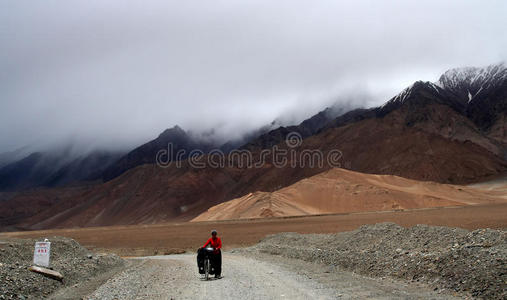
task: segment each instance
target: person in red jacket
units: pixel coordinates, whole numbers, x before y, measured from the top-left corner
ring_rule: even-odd
[[[211,233],[212,237],[208,239],[206,243],[204,244],[203,248],[206,248],[207,244],[212,246],[214,250],[213,252],[213,256],[212,260],[215,267],[215,278],[221,278],[221,267],[222,261],[221,250],[222,244],[221,240],[217,235],[217,231],[212,229]]]

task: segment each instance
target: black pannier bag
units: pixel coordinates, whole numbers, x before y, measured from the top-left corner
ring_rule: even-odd
[[[217,262],[216,255],[212,255],[214,254],[208,252],[205,248],[200,248],[197,252],[197,263],[200,275],[205,273],[204,268],[204,260],[208,255],[209,257],[211,266],[209,274],[213,275],[215,272]]]
[[[199,248],[197,252],[197,263],[199,271],[200,274],[204,274],[204,261],[206,254],[206,252],[204,248]]]

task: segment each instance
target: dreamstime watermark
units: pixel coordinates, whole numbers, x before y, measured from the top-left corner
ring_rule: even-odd
[[[276,168],[283,168],[287,167],[296,168],[315,168],[334,167],[341,167],[350,168],[350,162],[345,162],[342,165],[343,153],[337,149],[330,150],[325,152],[319,149],[300,149],[304,138],[297,132],[291,132],[286,135],[285,141],[286,147],[280,147],[276,145],[271,148],[257,151],[252,151],[245,149],[236,149],[226,153],[219,149],[215,149],[205,152],[199,149],[189,151],[182,149],[175,151],[173,143],[169,143],[166,149],[159,150],[156,155],[156,163],[159,167],[166,168],[174,164],[178,169],[186,164],[193,168],[199,169],[208,168],[224,168],[228,167],[247,168],[263,168],[267,166],[272,166]]]

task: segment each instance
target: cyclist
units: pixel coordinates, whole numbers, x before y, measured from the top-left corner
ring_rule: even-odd
[[[211,246],[214,250],[210,260],[215,269],[215,278],[221,279],[221,269],[222,261],[221,250],[222,244],[221,239],[217,236],[217,232],[216,230],[212,230],[211,232],[211,236],[204,245],[203,248],[206,248],[207,245],[211,245]]]

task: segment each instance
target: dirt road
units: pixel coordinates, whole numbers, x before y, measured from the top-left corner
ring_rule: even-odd
[[[338,272],[318,265],[280,258],[273,258],[253,259],[236,253],[224,253],[223,260],[223,278],[204,281],[198,273],[195,261],[195,255],[190,254],[144,257],[133,259],[132,266],[110,279],[86,299],[275,299],[410,299],[451,299],[451,295],[440,295],[422,286],[410,286],[406,284],[386,279],[371,279],[347,272]]]

